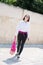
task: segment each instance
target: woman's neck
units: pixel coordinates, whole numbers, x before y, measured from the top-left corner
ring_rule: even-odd
[[[26,23],[28,22],[26,20],[22,20]]]

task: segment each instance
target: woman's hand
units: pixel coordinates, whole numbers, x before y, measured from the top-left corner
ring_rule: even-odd
[[[16,36],[15,37],[16,39]]]
[[[17,42],[17,36],[14,36],[15,41]]]
[[[29,41],[29,38],[28,39]]]

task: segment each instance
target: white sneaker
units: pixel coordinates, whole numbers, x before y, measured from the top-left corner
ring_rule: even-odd
[[[16,53],[15,57],[17,57],[18,53]]]
[[[18,59],[20,58],[20,55],[18,53],[14,56]]]
[[[21,58],[20,57],[20,55],[17,55],[17,59]]]

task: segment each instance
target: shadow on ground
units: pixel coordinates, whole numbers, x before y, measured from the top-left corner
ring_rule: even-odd
[[[12,65],[10,64],[21,62],[21,60],[16,58],[15,56],[10,58],[9,58],[3,61],[5,63],[9,65]]]

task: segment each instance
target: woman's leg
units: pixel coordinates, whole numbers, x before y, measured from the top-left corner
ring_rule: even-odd
[[[17,53],[19,53],[19,49],[21,44],[21,37],[20,33],[18,33],[17,40],[18,44],[17,42]]]
[[[24,45],[27,38],[27,33],[25,36],[25,33],[22,37],[22,42],[20,46],[20,47],[19,56],[23,50]]]

